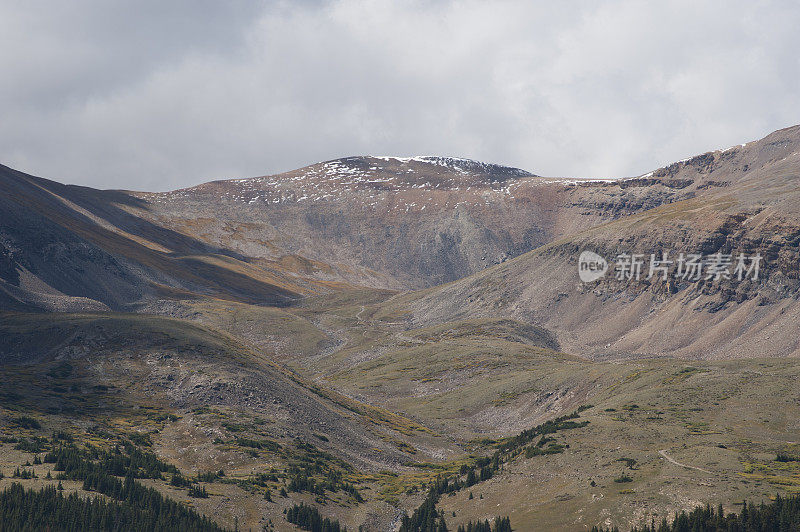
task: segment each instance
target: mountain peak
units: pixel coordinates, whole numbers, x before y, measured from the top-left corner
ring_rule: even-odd
[[[496,164],[492,163],[488,163],[466,158],[445,156],[418,156],[409,157],[387,156],[368,156],[363,158],[368,159],[379,159],[383,161],[390,162],[395,161],[402,164],[416,163],[420,163],[439,166],[463,173],[504,175],[516,177],[533,177],[536,175],[519,168]]]
[[[281,174],[250,178],[212,182],[166,194],[172,196],[211,190],[250,202],[263,201],[281,203],[288,200],[297,201],[329,199],[358,191],[372,194],[387,193],[417,193],[427,191],[476,192],[481,191],[510,193],[510,188],[521,184],[525,179],[539,177],[519,168],[454,157],[430,156],[397,157],[392,156],[351,156],[321,162]],[[425,203],[425,199],[419,196],[414,202]]]

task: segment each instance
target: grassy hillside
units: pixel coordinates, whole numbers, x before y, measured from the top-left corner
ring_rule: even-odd
[[[4,314],[0,323],[0,350],[4,363],[0,372],[0,429],[4,443],[0,447],[0,471],[7,477],[26,462],[38,478],[0,480],[0,486],[16,481],[35,488],[56,482],[43,480],[51,466],[34,464],[36,456],[55,449],[58,433],[81,448],[88,446],[106,448],[126,440],[177,467],[188,479],[204,472],[225,471],[225,478],[206,480],[211,497],[191,500],[193,505],[230,528],[236,519],[255,527],[269,519],[282,519],[282,509],[292,501],[321,499],[346,508],[353,506],[348,486],[372,500],[364,505],[379,513],[389,511],[385,502],[368,496],[369,490],[377,490],[383,476],[374,473],[385,470],[402,470],[412,448],[420,459],[435,458],[425,448],[454,453],[454,445],[411,420],[359,402],[308,382],[226,334],[184,321],[153,316],[121,314]],[[172,486],[171,475],[145,482],[168,496],[186,500],[187,486]],[[279,500],[271,504],[264,499],[267,489]],[[278,496],[282,488],[293,493],[292,498]],[[80,490],[79,486],[67,483],[67,490]]]
[[[303,501],[351,528],[367,522],[379,529],[418,506],[436,476],[455,475],[481,457],[491,457],[505,438],[586,404],[594,405],[579,416],[589,424],[530,442],[543,451],[512,455],[491,478],[443,496],[437,506],[446,512],[449,527],[506,514],[515,528],[588,529],[596,525],[628,525],[707,502],[733,509],[740,500],[760,501],[776,493],[792,493],[800,489],[800,462],[776,460],[800,455],[800,399],[796,387],[797,359],[753,359],[734,361],[689,361],[650,359],[625,362],[592,361],[558,352],[549,332],[508,319],[478,319],[407,330],[396,322],[379,319],[387,295],[363,292],[314,302],[300,308],[263,311],[249,306],[196,302],[181,311],[197,311],[196,322],[141,315],[107,314],[54,315],[4,314],[2,321],[2,433],[0,470],[9,478],[16,468],[33,469],[38,479],[2,479],[0,486],[16,481],[35,488],[46,485],[47,464],[23,466],[55,445],[54,433],[67,432],[77,445],[107,447],[123,439],[177,467],[191,484],[173,487],[171,475],[142,481],[228,525],[283,523],[283,509]],[[299,373],[276,365],[265,341],[261,352],[250,345],[268,333],[285,337],[283,359]],[[306,478],[321,486],[329,477],[342,479],[319,495],[309,490]],[[209,498],[187,497],[191,485],[206,487]],[[344,486],[352,485],[364,502],[356,502]],[[226,478],[201,477],[201,473],[221,470]],[[65,482],[66,491],[83,492],[79,483]],[[242,335],[218,332],[213,323]]]

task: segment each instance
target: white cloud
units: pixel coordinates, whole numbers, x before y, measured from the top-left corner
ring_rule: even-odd
[[[632,176],[688,155],[749,140],[800,121],[799,7],[782,2],[540,2],[381,2],[346,0],[327,3],[172,3],[166,13],[161,2],[86,2],[55,12],[45,4],[8,2],[0,7],[0,110],[0,163],[63,181],[99,186],[162,190],[218,178],[272,173],[339,156],[370,153],[458,155],[519,166],[544,175]]]

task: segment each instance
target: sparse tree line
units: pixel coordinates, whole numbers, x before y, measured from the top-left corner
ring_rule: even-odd
[[[448,530],[443,512],[435,508],[442,494],[451,494],[491,478],[501,469],[502,465],[523,453],[528,457],[562,452],[565,447],[554,443],[553,439],[547,436],[559,431],[583,427],[587,425],[588,421],[576,421],[582,412],[592,406],[582,406],[573,413],[556,418],[524,431],[513,437],[505,439],[495,444],[496,450],[491,457],[478,457],[472,466],[464,464],[455,478],[437,477],[430,487],[427,495],[421,506],[416,509],[411,516],[405,515],[402,521],[400,532],[444,532]],[[486,521],[461,525],[458,530],[466,532],[510,532],[512,528],[508,517],[497,517],[491,525]],[[537,444],[530,443],[539,438]]]
[[[48,487],[39,491],[25,490],[17,483],[0,494],[0,511],[5,518],[0,521],[0,530],[40,530],[48,528],[62,530],[224,530],[209,519],[139,483],[136,478],[163,478],[163,473],[168,472],[179,475],[178,469],[159,460],[153,453],[141,451],[128,441],[106,451],[91,447],[82,450],[72,444],[61,444],[45,455],[44,463],[52,463],[60,488]],[[81,498],[75,494],[62,496],[61,480],[83,481],[83,489],[103,494],[113,500],[98,498]],[[195,486],[197,497],[208,497],[203,487]],[[19,472],[18,478],[32,478],[24,469]]]
[[[355,487],[351,484],[343,481],[341,472],[331,469],[325,472],[325,476],[324,480],[320,481],[310,476],[308,472],[296,466],[291,466],[288,471],[289,477],[287,488],[289,492],[302,492],[306,491],[323,497],[326,491],[336,492],[341,489],[353,495],[358,502],[363,502],[362,498]]]
[[[54,464],[54,470],[61,472],[61,479],[81,480],[93,473],[104,474],[109,476],[157,479],[164,479],[164,473],[180,474],[177,468],[158,459],[154,453],[140,450],[128,441],[115,446],[110,450],[104,450],[89,446],[85,449],[81,449],[71,444],[58,446],[44,456],[44,462]]]
[[[778,495],[774,501],[757,505],[749,505],[745,502],[740,512],[725,514],[721,504],[716,510],[709,505],[698,507],[688,513],[684,511],[675,515],[671,522],[665,517],[658,525],[653,519],[650,524],[632,528],[630,532],[793,532],[800,531],[800,495],[795,495],[784,498]],[[591,532],[619,532],[617,527],[611,528],[594,527]]]
[[[440,497],[440,493],[434,484],[430,489],[423,503],[413,512],[411,516],[407,515],[403,516],[401,526],[399,532],[448,532],[443,511],[437,511],[436,506]]]
[[[82,450],[71,443],[55,438],[43,461],[54,464],[57,480],[82,480],[84,490],[100,492],[114,500],[108,501],[82,499],[76,495],[64,496],[58,489],[52,487],[36,492],[15,485],[6,500],[20,504],[20,509],[9,523],[16,523],[14,530],[36,530],[43,521],[35,520],[29,529],[27,523],[37,504],[46,504],[59,508],[53,519],[66,521],[48,521],[42,526],[71,530],[90,528],[124,530],[154,530],[159,528],[181,530],[223,530],[211,521],[137,482],[137,478],[165,479],[165,473],[171,473],[172,486],[188,488],[192,497],[209,497],[205,488],[181,476],[177,468],[158,459],[154,453],[143,451],[130,442],[124,441],[107,451],[90,446]],[[436,506],[442,494],[451,494],[492,478],[504,463],[524,453],[527,457],[562,452],[563,448],[546,435],[562,430],[585,426],[588,422],[576,422],[580,409],[572,414],[554,419],[495,444],[496,450],[492,456],[477,458],[472,465],[464,464],[455,477],[438,477],[432,484],[422,505],[402,520],[401,532],[442,532],[448,530],[443,512],[437,510]],[[324,497],[325,491],[346,491],[358,502],[364,501],[356,488],[343,480],[342,472],[336,465],[347,471],[351,466],[309,444],[297,441],[296,445],[302,453],[287,469],[288,491],[307,491]],[[300,504],[286,510],[286,520],[306,530],[324,532],[338,532],[345,529],[337,521],[322,517],[315,507]],[[506,532],[512,530],[509,517],[498,517],[490,524],[488,520],[459,526],[459,532]],[[221,472],[204,474],[204,480],[212,481],[225,475]],[[14,473],[19,478],[32,478],[26,469]],[[119,511],[125,519],[116,521],[107,516]],[[40,448],[48,442],[44,440],[23,445]],[[73,511],[80,511],[80,516],[66,517]]]
[[[7,507],[0,508],[0,515],[9,518],[0,520],[0,530],[39,530],[49,528],[59,530],[224,530],[215,523],[134,480],[139,478],[165,480],[165,474],[171,474],[170,485],[188,489],[188,496],[207,499],[207,488],[183,476],[177,468],[158,459],[154,453],[141,450],[129,441],[123,441],[107,450],[91,446],[80,448],[68,441],[54,437],[52,446],[45,437],[35,443],[36,450],[50,449],[42,461],[37,454],[33,463],[51,463],[59,484],[58,489],[51,487],[36,492],[15,484],[0,496]],[[297,445],[302,454],[287,469],[289,491],[308,491],[323,496],[326,491],[344,491],[358,502],[363,502],[361,495],[351,483],[344,481],[342,471],[334,466],[350,468],[349,464],[298,440]],[[313,506],[294,507],[287,512],[287,520],[307,530],[323,532],[339,532],[347,530],[337,521],[323,518]],[[83,490],[102,494],[112,499],[82,498],[76,494],[62,495],[61,480],[83,481]],[[212,482],[225,476],[223,471],[202,473],[197,480]],[[32,469],[16,468],[13,477],[23,479],[36,478]],[[276,474],[262,474],[258,480],[264,483],[279,480]],[[324,475],[324,479],[318,480],[311,475]]]
[[[292,460],[287,470],[289,481],[286,488],[291,492],[309,492],[321,497],[325,496],[326,491],[334,492],[343,491],[350,495],[357,502],[363,502],[362,496],[354,485],[344,480],[342,471],[352,471],[352,466],[330,454],[320,450],[311,444],[295,439],[295,445],[300,452],[299,456]],[[314,476],[323,476],[320,481]]]
[[[401,523],[400,532],[449,532],[443,510],[437,510],[436,505],[440,497],[436,487],[432,486],[422,504],[415,510],[411,516],[405,515]],[[488,520],[474,522],[470,521],[467,525],[460,525],[457,530],[461,532],[512,532],[510,518],[506,517],[496,517],[490,525]]]

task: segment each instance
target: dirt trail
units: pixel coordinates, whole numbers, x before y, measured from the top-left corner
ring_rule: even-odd
[[[710,471],[706,470],[699,467],[687,465],[679,462],[668,455],[666,449],[659,451],[659,454],[669,462],[677,466],[689,469],[692,469],[708,473],[713,473]]]
[[[396,339],[402,342],[417,344],[422,344],[429,343],[428,341],[417,338],[411,337],[406,335],[401,332],[396,332],[394,335]],[[367,325],[367,322],[361,316],[365,310],[365,306],[361,305],[359,312],[355,316],[359,323],[363,325]]]

